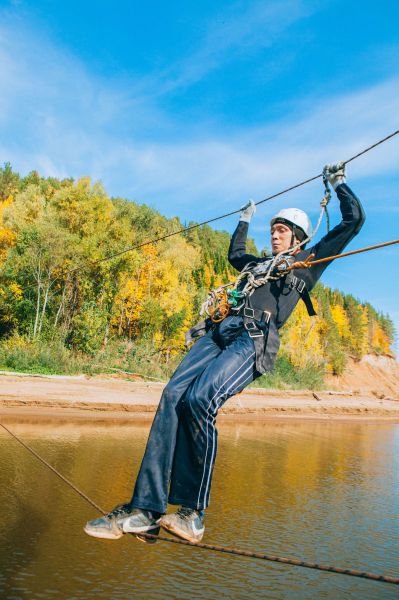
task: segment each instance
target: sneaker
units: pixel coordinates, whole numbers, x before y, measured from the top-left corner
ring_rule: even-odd
[[[203,511],[199,511],[183,506],[175,513],[165,515],[160,519],[160,524],[163,528],[179,537],[194,543],[200,542],[204,534],[205,529],[204,524],[204,515]]]
[[[111,512],[99,518],[87,522],[83,530],[90,536],[105,539],[118,539],[123,536],[122,524],[124,519],[128,518],[136,509],[132,509],[129,504],[120,504],[114,508]]]
[[[143,533],[148,532],[155,535],[159,532],[160,517],[158,513],[154,513],[147,510],[133,509],[128,517],[124,519],[122,527],[124,533]]]

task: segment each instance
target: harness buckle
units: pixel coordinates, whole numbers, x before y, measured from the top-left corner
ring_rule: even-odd
[[[264,332],[257,327],[255,323],[252,321],[244,324],[244,327],[248,333],[251,338],[262,337],[264,337]]]
[[[259,330],[258,330],[254,332],[248,332],[249,336],[252,338],[264,337],[264,335],[263,331]]]
[[[267,325],[268,324],[271,318],[271,311],[269,311],[265,310],[266,311],[263,311],[264,317],[264,321]]]
[[[298,281],[297,286],[296,286],[299,293],[300,293],[301,295],[305,288],[305,281],[301,279],[299,280]]]
[[[254,319],[255,317],[255,313],[253,308],[249,307],[244,307],[243,315],[246,317]]]
[[[230,312],[230,314],[237,315],[239,315],[242,308],[244,304],[244,299],[241,303],[236,306],[231,307]]]

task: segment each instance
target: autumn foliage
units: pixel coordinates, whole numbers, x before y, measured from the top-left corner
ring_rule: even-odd
[[[35,171],[23,178],[13,172],[7,163],[0,171],[0,344],[10,344],[13,339],[24,345],[38,340],[45,345],[57,339],[65,348],[94,357],[119,340],[125,343],[124,352],[135,352],[142,343],[162,362],[184,353],[184,330],[196,321],[199,309],[208,289],[234,279],[235,273],[226,260],[230,235],[205,226],[117,256],[111,260],[104,259],[127,248],[180,229],[182,225],[177,218],[167,219],[149,207],[119,198],[110,198],[100,184],[93,184],[87,177],[76,181],[69,179],[41,178]],[[370,352],[390,355],[394,334],[391,319],[352,297],[318,284],[312,294],[318,315],[310,319],[301,301],[282,331],[281,355],[295,368],[315,367],[339,373],[344,367],[348,353],[358,358]]]

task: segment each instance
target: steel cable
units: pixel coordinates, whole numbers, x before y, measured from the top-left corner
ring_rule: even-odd
[[[399,577],[378,574],[351,569],[320,564],[292,558],[282,557],[230,547],[201,543],[193,543],[182,539],[165,537],[161,535],[154,535],[146,533],[140,533],[140,537],[146,538],[150,541],[161,541],[208,550],[239,556],[269,561],[328,572],[362,578],[386,583],[399,584]],[[0,426],[21,445],[48,468],[101,514],[106,515],[107,513],[90,498],[33,449],[3,424],[0,422]]]
[[[103,263],[123,255],[127,253],[141,248],[167,239],[173,236],[185,233],[208,224],[228,217],[241,212],[241,208],[210,219],[177,230],[141,243],[111,254],[103,258],[90,262],[90,266],[94,266]],[[289,187],[281,191],[271,195],[259,201],[255,202],[255,205],[259,205],[269,201],[323,177],[321,173]],[[350,158],[342,162],[346,165],[361,156],[392,138],[399,134],[399,130],[396,130],[382,139],[371,145]],[[85,266],[83,265],[72,268],[64,273],[63,277],[82,270]],[[31,284],[23,288],[24,291],[37,286],[36,284]],[[57,277],[51,282],[50,287],[56,282],[61,280],[61,277]]]
[[[172,236],[187,232],[210,223],[220,220],[241,212],[241,208],[201,222],[189,226],[167,234],[125,249],[102,259],[100,259],[91,263],[93,265],[99,264],[129,252],[157,242],[162,241]],[[322,172],[301,182],[269,196],[259,201],[255,202],[255,205],[259,205],[269,201],[305,185],[322,177]],[[343,162],[345,165],[399,134],[399,130],[397,130]]]

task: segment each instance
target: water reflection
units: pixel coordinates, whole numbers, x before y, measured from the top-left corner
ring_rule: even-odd
[[[399,529],[398,463],[399,426],[389,424],[344,423],[325,421],[266,421],[261,423],[222,423],[219,429],[219,451],[210,508],[207,515],[206,541],[354,568],[397,574],[399,570],[397,544]],[[0,592],[7,598],[238,598],[397,598],[397,587],[281,565],[222,555],[160,543],[149,547],[128,536],[116,542],[90,539],[82,532],[82,525],[96,512],[4,433],[0,433],[0,498],[2,509],[0,517]],[[108,509],[130,496],[134,477],[144,448],[150,422],[134,424],[130,422],[108,425],[97,423],[27,421],[10,423],[9,427],[19,435],[98,503]]]

